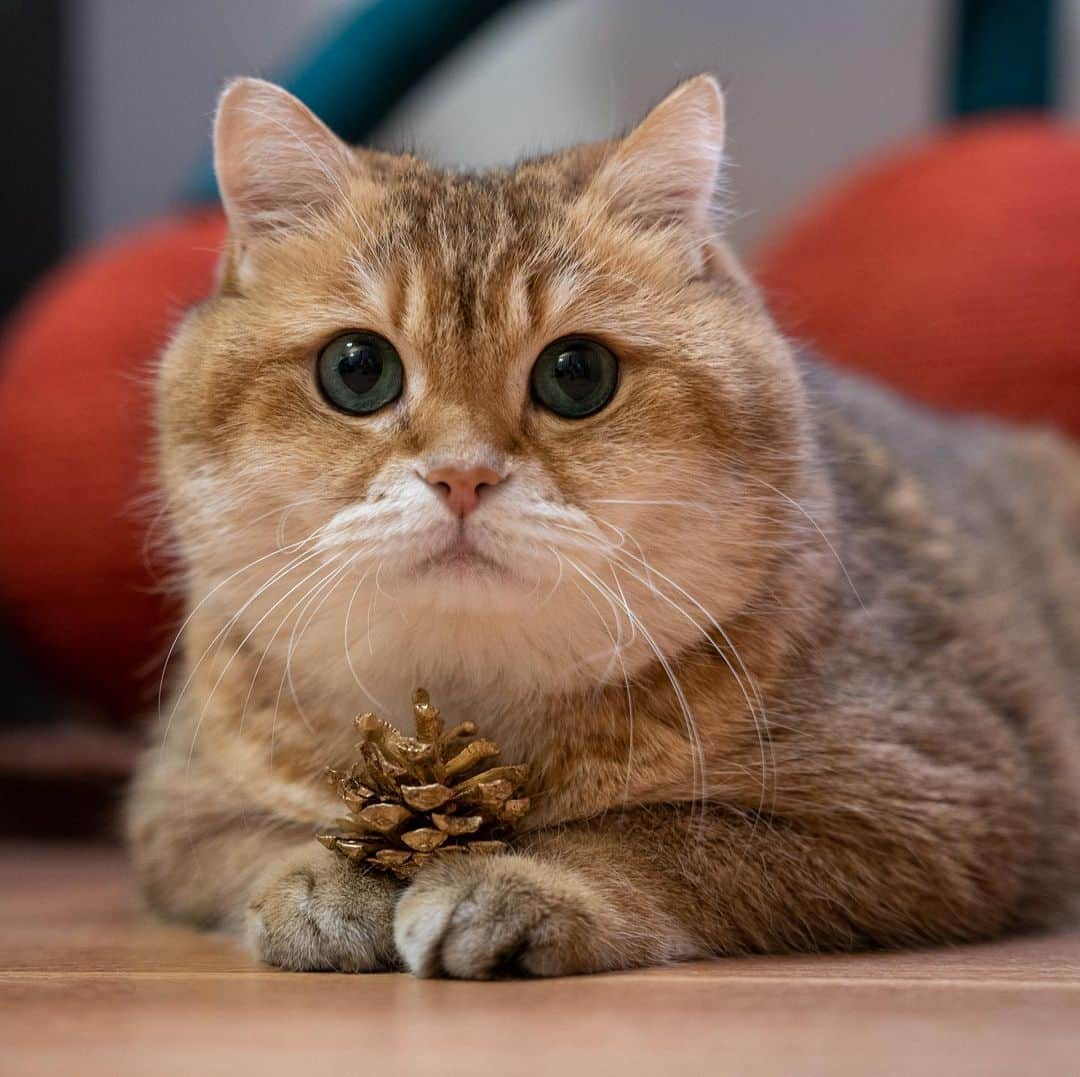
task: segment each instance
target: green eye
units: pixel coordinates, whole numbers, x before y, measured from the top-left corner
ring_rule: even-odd
[[[403,384],[403,364],[393,345],[383,337],[371,331],[353,331],[335,338],[320,352],[318,360],[318,379],[321,390],[329,402],[341,410],[353,414],[371,414],[401,395]]]
[[[602,409],[614,396],[619,380],[619,364],[612,352],[598,342],[585,338],[564,338],[548,345],[536,360],[531,375],[531,387],[534,398],[559,416],[573,419],[586,417]]]

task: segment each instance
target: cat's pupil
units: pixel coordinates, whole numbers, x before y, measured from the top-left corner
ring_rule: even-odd
[[[585,400],[595,391],[601,379],[602,373],[598,359],[593,352],[582,349],[571,349],[561,353],[555,361],[552,372],[561,391],[575,401]]]
[[[338,362],[337,369],[342,380],[348,388],[359,395],[366,394],[376,385],[382,373],[383,361],[379,352],[368,344],[359,342],[351,345]]]

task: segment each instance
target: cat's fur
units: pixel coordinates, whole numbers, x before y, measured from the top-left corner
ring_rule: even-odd
[[[977,939],[1051,921],[1065,912],[1080,868],[1080,459],[1058,438],[972,421],[944,421],[793,355],[714,227],[712,205],[723,144],[722,97],[706,76],[678,88],[624,141],[584,147],[483,176],[445,173],[412,158],[349,150],[283,90],[245,79],[227,89],[217,119],[217,165],[231,229],[218,292],[189,316],[162,359],[159,386],[160,471],[190,596],[180,674],[137,778],[128,816],[133,858],[150,902],[168,916],[243,933],[255,955],[293,969],[407,967],[424,976],[586,972],[723,954]],[[535,815],[515,854],[430,865],[407,889],[335,857],[311,837],[339,811],[322,769],[351,759],[353,714],[367,708],[401,721],[414,686],[425,685],[451,721],[470,717],[536,774]],[[313,359],[329,338],[358,327],[390,337],[406,363],[405,396],[376,415],[358,418],[333,412],[316,391]],[[569,332],[599,337],[621,358],[622,382],[610,406],[584,421],[560,419],[529,400],[528,371],[544,344]],[[491,467],[506,477],[462,524],[420,476],[445,462]],[[502,569],[423,567],[461,528]]]

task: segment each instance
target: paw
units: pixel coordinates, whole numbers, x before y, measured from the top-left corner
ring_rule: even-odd
[[[393,915],[401,885],[384,875],[368,872],[312,841],[312,848],[300,850],[268,871],[256,886],[244,920],[247,948],[262,961],[291,970],[359,972],[381,971],[400,967],[393,942]]]
[[[484,979],[517,975],[556,976],[620,967],[619,954],[609,944],[616,918],[580,877],[553,864],[520,856],[494,856],[439,862],[422,871],[398,903],[394,931],[398,951],[408,968],[418,976]]]

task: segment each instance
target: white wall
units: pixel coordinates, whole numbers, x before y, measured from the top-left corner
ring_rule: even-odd
[[[381,145],[410,145],[442,162],[478,167],[625,129],[678,80],[701,69],[717,72],[728,90],[736,241],[750,247],[808,193],[861,158],[934,126],[940,100],[948,0],[534,0],[510,10],[485,29],[414,92],[376,136]],[[224,77],[242,73],[271,74],[350,0],[81,0],[70,89],[77,109],[72,140],[72,221],[78,238],[89,241],[168,207],[206,142],[213,101]],[[1071,56],[1080,56],[1080,0],[1070,0]],[[1080,76],[1065,79],[1074,111],[1080,113]]]

